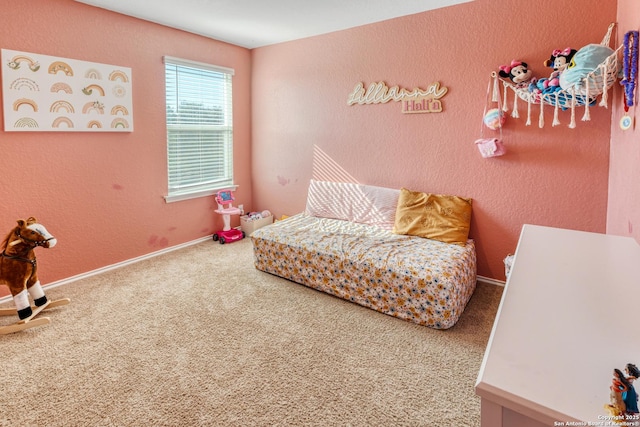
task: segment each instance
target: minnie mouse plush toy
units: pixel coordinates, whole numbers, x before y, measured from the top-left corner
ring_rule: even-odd
[[[527,63],[517,60],[513,60],[510,65],[503,65],[499,67],[499,76],[503,78],[508,78],[515,84],[520,87],[524,87],[528,86],[528,82],[532,79],[533,75],[532,71],[528,69]]]
[[[560,85],[559,78],[562,72],[569,66],[574,55],[577,51],[575,49],[567,48],[563,50],[557,49],[553,51],[549,59],[544,62],[545,67],[553,68],[553,71],[548,78],[541,79],[536,83],[539,89],[546,93],[547,92],[553,92],[560,89]]]
[[[544,66],[550,67],[554,69],[554,71],[563,71],[570,63],[574,55],[577,51],[568,47],[563,50],[556,49],[552,53],[549,59],[544,62]]]

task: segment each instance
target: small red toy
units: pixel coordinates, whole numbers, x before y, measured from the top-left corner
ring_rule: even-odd
[[[231,215],[241,215],[242,211],[238,208],[233,206],[233,202],[235,198],[231,190],[222,190],[217,192],[215,197],[218,207],[215,212],[222,215],[224,224],[223,230],[219,231],[213,235],[213,240],[217,241],[221,244],[234,242],[242,239],[246,236],[243,231],[230,227],[230,219]]]

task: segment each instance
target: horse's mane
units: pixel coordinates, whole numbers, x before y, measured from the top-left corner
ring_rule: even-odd
[[[3,251],[4,249],[5,251],[12,235],[13,234],[14,234],[17,227],[16,227],[10,231],[6,236],[2,244]]]

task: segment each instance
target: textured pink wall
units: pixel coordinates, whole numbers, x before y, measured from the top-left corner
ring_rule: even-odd
[[[636,106],[629,109],[629,115],[635,118],[635,128],[623,132],[619,126],[619,121],[624,114],[622,92],[621,86],[616,92],[614,103],[612,121],[612,132],[610,158],[609,195],[607,222],[607,233],[625,236],[632,236],[640,243],[640,116],[637,104],[640,99],[638,95],[640,88],[636,88]],[[618,0],[618,42],[622,43],[624,34],[628,31],[640,29],[640,3],[636,0]]]
[[[0,233],[8,232],[15,224],[15,219],[36,216],[58,238],[59,244],[52,250],[37,249],[41,281],[46,284],[206,236],[222,226],[221,218],[213,212],[213,197],[166,204],[163,198],[167,191],[164,68],[162,57],[168,55],[235,68],[234,101],[235,178],[240,187],[236,193],[240,202],[249,203],[252,196],[250,173],[250,51],[246,49],[106,11],[69,0],[31,0],[27,2],[0,2],[0,41],[3,48],[131,67],[136,130],[132,133],[14,133],[0,132]],[[0,295],[4,295],[7,289],[1,286]]]
[[[552,110],[548,108],[545,129],[525,125],[524,103],[520,103],[521,119],[509,119],[503,135],[510,152],[502,158],[482,159],[472,143],[478,137],[489,73],[515,58],[527,61],[538,77],[547,77],[550,71],[541,64],[554,49],[600,42],[610,22],[616,19],[616,0],[544,0],[518,11],[500,1],[478,0],[465,4],[325,35],[253,50],[252,97],[253,203],[261,209],[271,209],[276,215],[298,213],[304,208],[307,185],[312,176],[354,180],[367,184],[473,197],[474,203],[471,235],[476,239],[480,275],[504,280],[503,258],[514,251],[522,224],[529,223],[599,232],[605,232],[611,109],[593,108],[590,122],[580,122],[580,109],[576,129],[568,129],[570,112],[560,112],[561,126],[551,127]],[[436,81],[449,88],[440,114],[402,115],[398,103],[347,106],[347,98],[356,83],[381,81],[406,88],[425,87]]]
[[[503,279],[502,257],[513,251],[523,222],[604,232],[608,177],[611,181],[608,232],[639,236],[638,165],[639,150],[632,132],[623,135],[616,129],[621,109],[615,105],[613,126],[607,109],[592,110],[592,121],[568,130],[569,112],[561,112],[562,127],[551,128],[549,115],[545,129],[524,126],[524,118],[509,121],[504,133],[510,154],[500,159],[482,160],[472,143],[478,135],[488,73],[515,57],[529,61],[540,76],[548,73],[540,63],[552,49],[600,41],[608,23],[615,19],[616,1],[539,1],[534,11],[513,13],[500,2],[484,0],[314,38],[249,51],[244,49],[66,0],[32,0],[27,3],[0,2],[0,47],[132,67],[134,84],[135,132],[128,134],[82,133],[0,133],[0,232],[8,231],[18,218],[37,215],[60,240],[55,249],[38,251],[42,282],[46,284],[205,236],[221,226],[210,197],[166,205],[166,160],[162,55],[169,55],[234,67],[234,104],[235,168],[239,200],[250,208],[271,210],[278,214],[302,211],[309,178],[316,176],[358,180],[370,184],[458,194],[475,198],[472,234],[478,243],[479,274]],[[401,115],[399,103],[348,107],[345,100],[357,82],[381,81],[404,87],[425,86],[437,80],[450,89],[443,99],[444,113],[428,115]],[[637,28],[638,7],[633,0],[619,0],[621,29]],[[608,171],[609,130],[613,129],[611,176]],[[557,10],[577,19],[564,19],[558,27]]]

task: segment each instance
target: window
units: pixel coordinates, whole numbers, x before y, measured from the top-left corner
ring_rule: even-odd
[[[168,202],[214,194],[219,189],[233,187],[232,82],[234,70],[165,56],[167,149],[168,157],[168,194],[165,199]]]

